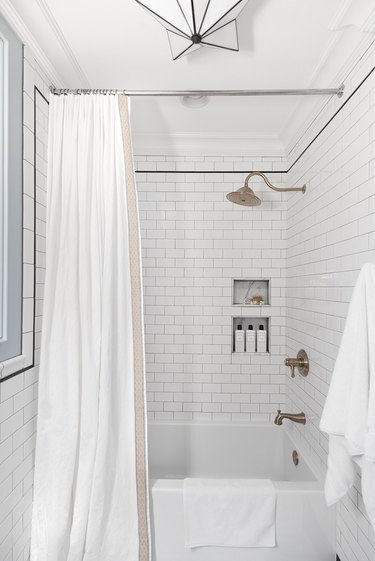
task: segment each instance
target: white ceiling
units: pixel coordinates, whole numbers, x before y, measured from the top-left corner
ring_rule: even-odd
[[[0,0],[0,8],[8,4],[16,10],[56,70],[60,78],[58,86],[131,89],[266,89],[323,87],[337,87],[340,67],[370,32],[364,23],[374,11],[374,0],[249,0],[238,19],[240,53],[204,48],[177,61],[172,61],[165,29],[133,0]],[[283,153],[292,137],[317,104],[317,99],[289,97],[265,97],[261,98],[212,98],[206,108],[188,109],[181,104],[179,98],[133,98],[132,121],[137,152],[191,152],[198,151],[231,153],[262,152]],[[330,57],[336,57],[338,63],[329,65]]]

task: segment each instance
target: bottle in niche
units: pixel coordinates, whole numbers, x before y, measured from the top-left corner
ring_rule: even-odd
[[[243,330],[242,329],[242,325],[238,325],[235,331],[235,346],[234,344],[235,349],[234,349],[236,353],[243,353],[245,350],[245,335]]]
[[[257,331],[256,344],[256,350],[257,352],[266,353],[267,351],[267,332],[268,331],[264,330],[264,325],[263,327],[262,323]]]
[[[251,325],[248,325],[248,329],[246,331],[246,352],[248,353],[252,353],[256,352],[256,339],[255,332],[253,328],[253,325],[249,324]]]

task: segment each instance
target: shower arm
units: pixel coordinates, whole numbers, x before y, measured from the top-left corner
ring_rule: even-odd
[[[306,187],[305,183],[302,187],[293,187],[285,188],[277,187],[269,182],[268,178],[262,172],[258,172],[256,171],[254,172],[250,172],[245,179],[245,186],[248,187],[249,179],[254,176],[258,176],[262,178],[269,188],[270,188],[275,191],[282,192],[289,192],[294,191],[305,193],[306,191]]]

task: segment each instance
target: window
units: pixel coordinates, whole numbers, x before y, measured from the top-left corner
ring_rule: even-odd
[[[2,17],[0,17],[0,169],[0,361],[2,362],[21,354],[22,336],[22,182],[22,83],[23,51],[22,44]]]

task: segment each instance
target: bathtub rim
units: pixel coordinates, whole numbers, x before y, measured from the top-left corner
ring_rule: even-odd
[[[324,492],[320,481],[300,481],[299,482],[293,481],[278,481],[273,481],[277,494],[319,494]],[[151,492],[155,491],[172,492],[183,490],[183,485],[184,479],[155,478],[149,480],[149,486]]]

